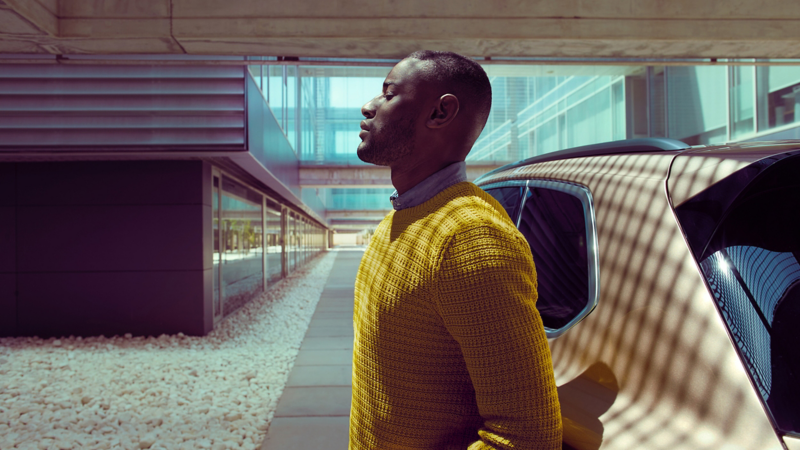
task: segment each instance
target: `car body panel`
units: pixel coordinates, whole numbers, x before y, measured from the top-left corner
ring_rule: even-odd
[[[669,193],[674,207],[679,206],[700,192],[726,177],[754,162],[777,154],[796,149],[800,147],[796,142],[789,142],[776,145],[756,142],[735,144],[717,147],[704,147],[694,148],[681,152],[676,156],[670,172],[669,181]]]
[[[789,450],[800,450],[800,438],[797,438],[789,436],[784,436],[783,440]]]
[[[567,159],[496,171],[478,182],[482,186],[506,180],[541,179],[570,181],[589,187],[594,199],[600,258],[600,298],[594,311],[562,336],[549,340],[562,407],[565,442],[576,449],[705,449],[773,449],[782,447],[737,355],[680,230],[667,197],[666,182],[670,166],[680,152],[657,152]],[[725,165],[725,172],[734,169]]]

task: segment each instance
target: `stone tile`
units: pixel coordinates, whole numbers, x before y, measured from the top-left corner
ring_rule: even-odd
[[[299,417],[322,416],[349,416],[351,400],[351,387],[339,386],[327,386],[323,387],[286,387],[278,404],[275,417]]]
[[[326,366],[318,365],[300,366],[296,365],[293,369],[287,382],[287,386],[299,387],[300,386],[352,386],[352,365]]]
[[[352,326],[353,322],[352,314],[347,314],[343,317],[313,317],[309,326],[312,327],[331,327],[348,326]]]
[[[354,310],[354,307],[352,299],[347,302],[320,302],[317,306],[316,310],[323,311],[337,311],[346,312],[349,310]]]
[[[317,350],[301,349],[295,361],[295,366],[310,365],[344,365],[351,364],[353,352],[349,349],[323,349]]]
[[[321,295],[321,299],[332,298],[348,298],[352,299],[354,296],[354,287],[346,288],[331,288],[326,285]]]
[[[302,450],[323,449],[342,450],[347,449],[349,438],[349,415],[340,417],[277,417],[272,420],[267,438],[261,446],[261,450]]]
[[[352,320],[353,316],[352,312],[343,310],[316,310],[312,317],[312,320],[318,318],[329,318],[348,319]]]
[[[300,350],[315,350],[338,349],[349,349],[351,352],[353,348],[353,336],[341,336],[339,337],[306,337],[302,343]]]
[[[348,306],[344,305],[321,305],[316,308],[315,312],[335,312],[348,313],[352,315],[354,311],[354,307],[352,305]]]
[[[353,322],[353,312],[347,311],[337,311],[327,312],[326,311],[315,313],[312,317],[312,326],[352,326]],[[329,322],[327,321],[337,321],[335,322]]]
[[[311,337],[337,337],[348,336],[352,338],[354,335],[353,327],[352,326],[326,327],[315,327],[309,328],[305,336],[306,338]]]

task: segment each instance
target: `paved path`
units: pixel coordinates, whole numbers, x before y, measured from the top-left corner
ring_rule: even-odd
[[[363,255],[363,248],[345,248],[339,248],[335,262],[316,309],[272,421],[269,432],[260,450],[346,450],[348,445],[349,416],[351,396],[353,333],[352,325],[354,285],[358,265]]]

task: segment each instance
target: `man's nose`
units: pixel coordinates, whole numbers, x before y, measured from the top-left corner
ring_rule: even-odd
[[[363,105],[361,109],[361,113],[365,118],[370,119],[374,117],[375,115],[375,111],[374,102],[375,98],[374,98],[368,102],[364,105]]]

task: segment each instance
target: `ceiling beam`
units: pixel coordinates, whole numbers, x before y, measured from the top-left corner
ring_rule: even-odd
[[[44,4],[36,0],[2,0],[18,14],[40,30],[51,37],[59,37],[59,19],[56,14],[57,12],[57,3],[54,1],[44,1]]]
[[[534,1],[491,0],[476,2],[444,1],[430,7],[425,1],[351,0],[345,3],[320,0],[289,2],[282,0],[242,0],[223,2],[186,0],[7,0],[0,5],[8,5],[25,21],[20,21],[0,6],[0,53],[31,53],[31,49],[69,54],[121,54],[278,55],[308,57],[382,58],[397,59],[422,48],[447,49],[475,57],[521,57],[646,58],[656,56],[664,58],[800,58],[800,11],[797,0],[724,1],[706,0]]]

